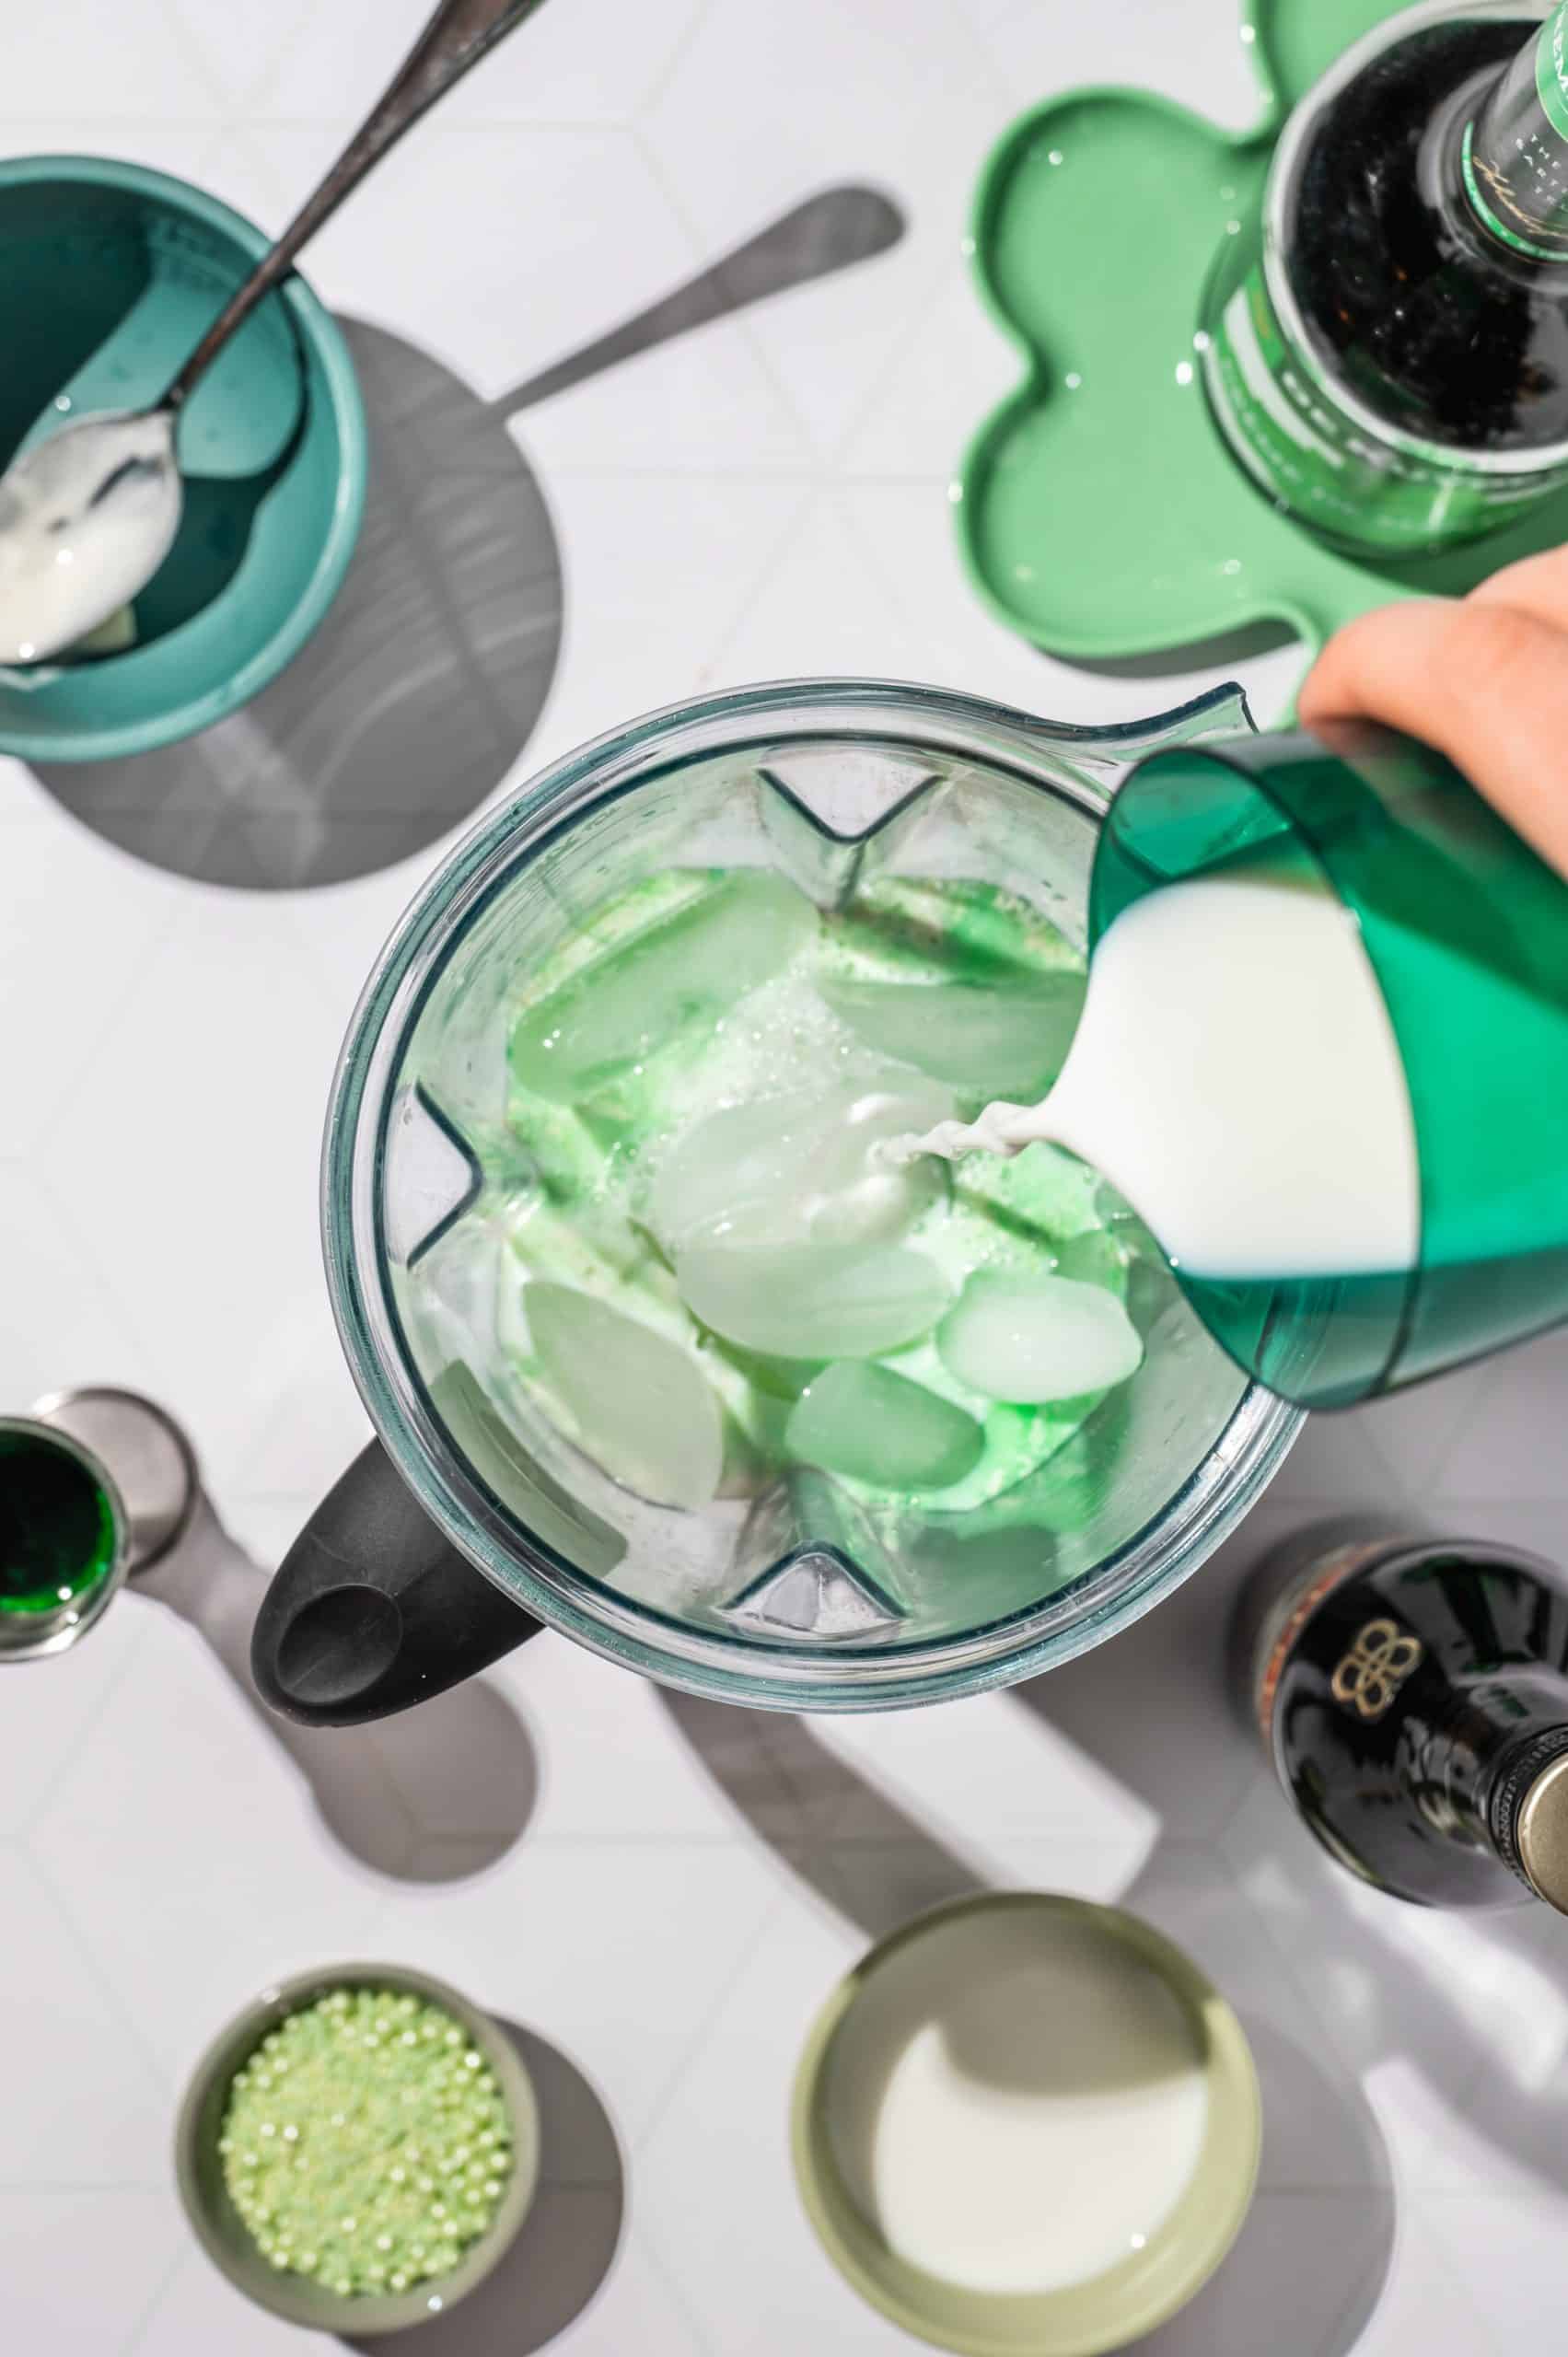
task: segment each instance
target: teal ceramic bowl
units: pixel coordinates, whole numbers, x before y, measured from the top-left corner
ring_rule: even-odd
[[[143,751],[192,734],[242,705],[286,665],[328,610],[353,552],[364,505],[367,443],[363,409],[347,346],[330,314],[297,274],[250,318],[194,392],[180,425],[179,453],[187,490],[180,532],[161,570],[136,603],[137,642],[123,652],[69,664],[0,669],[0,751],[43,762],[98,761]],[[6,460],[53,404],[60,417],[153,402],[269,242],[262,232],[215,199],[169,176],[115,159],[38,156],[0,163],[0,316],[6,321],[6,363],[0,374],[0,458]]]

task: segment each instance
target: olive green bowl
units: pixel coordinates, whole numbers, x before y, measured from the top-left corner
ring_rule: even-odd
[[[358,2336],[393,2333],[446,2311],[476,2287],[499,2263],[530,2209],[539,2178],[540,2128],[533,2085],[510,2040],[495,2023],[447,1984],[398,1965],[357,1963],[319,1968],[273,1985],[230,2022],[203,2052],[189,2084],[176,2128],[175,2164],[180,2195],[192,2226],[210,2258],[236,2287],[264,2310],[297,2325]],[[261,2253],[227,2192],[217,2145],[231,2081],[259,2043],[286,2016],[336,1990],[368,1987],[405,1994],[446,2009],[478,2047],[497,2081],[513,2128],[513,2167],[494,2219],[449,2272],[397,2294],[343,2294],[272,2266]]]
[[[1153,2331],[1187,2304],[1217,2269],[1241,2228],[1254,2195],[1261,2141],[1261,2106],[1257,2073],[1245,2035],[1232,2009],[1191,1961],[1145,1922],[1120,1910],[1048,1893],[997,1893],[955,1902],[920,1917],[872,1948],[833,1992],[815,2021],[796,2073],[791,2141],[797,2184],[810,2222],[834,2265],[866,2302],[910,2333],[965,2357],[1099,2357]],[[855,2068],[856,2014],[870,1983],[888,1965],[956,1920],[996,1909],[1036,1922],[1042,1956],[1065,1925],[1150,1967],[1188,2014],[1208,2089],[1207,2123],[1196,2166],[1174,2209],[1141,2249],[1098,2274],[1057,2290],[1023,2293],[987,2293],[926,2273],[889,2248],[877,2222],[846,2183],[830,2133],[828,2092],[838,2072]]]

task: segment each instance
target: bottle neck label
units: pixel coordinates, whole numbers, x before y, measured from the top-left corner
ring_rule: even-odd
[[[1460,168],[1469,205],[1487,232],[1516,253],[1543,263],[1568,260],[1568,4],[1556,8],[1541,28],[1538,41],[1505,72],[1477,116],[1463,130]]]
[[[1289,343],[1270,300],[1260,257],[1218,313],[1210,318],[1202,360],[1209,403],[1234,454],[1265,494],[1324,533],[1378,554],[1414,553],[1497,529],[1568,480],[1563,462],[1528,473],[1490,474],[1459,450],[1448,457],[1419,457],[1383,438],[1346,411],[1320,373]]]

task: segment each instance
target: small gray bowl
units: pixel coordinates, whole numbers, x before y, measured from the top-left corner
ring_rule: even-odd
[[[540,2128],[534,2087],[511,2042],[494,2022],[444,1981],[393,1965],[356,1963],[319,1968],[269,1987],[209,2044],[191,2078],[176,2128],[175,2162],[179,2191],[190,2223],[209,2257],[232,2283],[261,2307],[290,2322],[323,2330],[368,2335],[394,2333],[448,2309],[478,2285],[498,2264],[531,2207],[539,2176]],[[409,1994],[449,2011],[484,2056],[501,2089],[512,2127],[514,2165],[494,2218],[447,2274],[395,2294],[338,2294],[302,2276],[273,2269],[260,2251],[228,2194],[217,2146],[231,2081],[258,2044],[288,2014],[339,1988],[366,1987]]]

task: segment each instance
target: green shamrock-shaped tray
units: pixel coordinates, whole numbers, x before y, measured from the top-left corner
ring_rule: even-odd
[[[981,597],[1005,622],[1055,656],[1110,663],[1165,654],[1272,621],[1295,633],[1312,654],[1345,620],[1398,597],[1460,594],[1513,558],[1568,540],[1568,493],[1556,496],[1504,533],[1434,558],[1359,562],[1334,552],[1272,507],[1232,461],[1212,422],[1192,354],[1202,293],[1221,242],[1257,203],[1275,138],[1289,110],[1348,46],[1404,7],[1400,0],[1243,0],[1241,32],[1256,65],[1263,113],[1256,130],[1235,136],[1154,93],[1108,87],[1082,88],[1046,101],[1014,125],[990,157],[977,193],[973,234],[976,275],[989,306],[1028,365],[1023,383],[981,428],[962,464],[956,512],[964,561]]]

